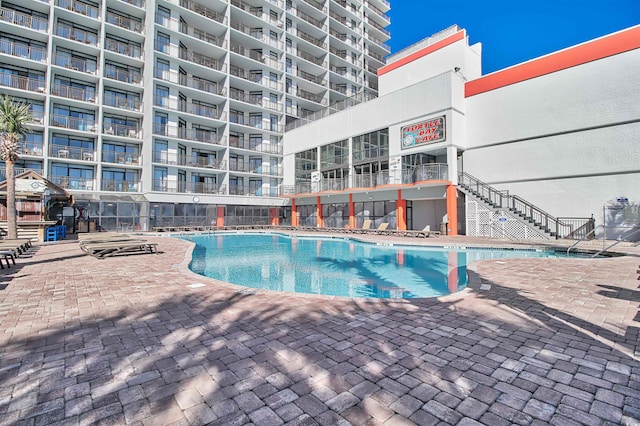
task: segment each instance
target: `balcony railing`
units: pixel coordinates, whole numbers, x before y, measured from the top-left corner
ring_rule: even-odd
[[[76,190],[94,190],[94,179],[90,178],[75,177],[67,176],[49,176],[48,180],[60,187],[65,189]]]
[[[257,8],[249,4],[248,4],[241,0],[231,0],[230,3],[234,6],[245,11],[245,12],[249,13],[274,26],[278,25],[278,19],[273,17],[269,14],[265,12],[262,8]]]
[[[261,143],[256,145],[252,144],[249,140],[234,137],[229,139],[229,147],[242,149],[269,154],[282,155],[283,149],[281,145],[271,144],[267,144]]]
[[[127,83],[139,85],[142,79],[140,71],[132,71],[124,70],[113,65],[107,64],[105,66],[104,76],[107,78]]]
[[[6,54],[39,62],[46,62],[46,48],[41,47],[31,46],[26,44],[2,39],[0,42],[0,54]]]
[[[282,104],[275,102],[263,97],[262,95],[256,95],[248,94],[243,91],[231,88],[230,95],[230,99],[238,100],[253,105],[262,107],[270,110],[277,111],[282,111]]]
[[[215,132],[199,129],[188,129],[180,127],[160,124],[156,123],[154,126],[154,134],[157,135],[193,141],[218,145],[222,145],[225,139],[223,136],[219,135]]]
[[[293,15],[298,17],[303,20],[320,29],[326,31],[327,25],[320,21],[321,20],[316,19],[292,6],[287,6],[286,10]]]
[[[326,43],[319,39],[297,28],[290,28],[288,32],[293,34],[302,39],[310,43],[323,49],[326,49],[327,45]]]
[[[216,106],[211,106],[194,103],[183,101],[173,98],[165,98],[156,96],[154,100],[154,105],[176,111],[197,115],[203,117],[219,120],[226,120],[226,114],[222,109],[218,109]]]
[[[181,182],[162,180],[158,179],[153,181],[153,191],[175,193],[188,193],[211,194],[225,194],[227,186],[213,183],[195,182]]]
[[[42,157],[43,153],[43,144],[35,142],[22,142],[19,146],[19,154],[24,155]]]
[[[294,54],[299,57],[317,65],[326,66],[326,62],[323,58],[315,56],[301,49],[297,48],[289,47],[291,48],[287,48],[287,52]]]
[[[234,123],[258,129],[275,132],[283,132],[283,127],[281,124],[273,123],[268,119],[264,119],[257,117],[250,116],[248,117],[241,113],[230,113],[230,123]]]
[[[97,101],[97,97],[94,88],[89,87],[84,89],[82,88],[59,84],[53,84],[50,90],[52,95],[76,100],[95,103]]]
[[[97,62],[80,58],[73,57],[66,54],[55,54],[55,65],[58,66],[67,68],[76,71],[81,71],[90,74],[97,74]]]
[[[277,39],[269,37],[269,36],[261,31],[256,31],[252,28],[245,26],[242,22],[231,19],[231,28],[235,29],[248,35],[268,45],[277,49],[282,49],[283,43]]]
[[[56,127],[89,132],[95,133],[97,129],[97,121],[94,119],[88,119],[69,116],[59,115],[52,115],[50,119],[50,125]]]
[[[97,33],[91,32],[77,28],[73,26],[61,24],[56,25],[56,35],[61,37],[75,41],[93,46],[97,46],[98,42],[98,37]]]
[[[32,168],[27,168],[15,167],[14,170],[14,175],[16,176],[23,173],[30,171],[32,171],[40,175],[44,174],[42,169]],[[0,182],[5,181],[7,177],[6,171],[6,167],[0,167]]]
[[[231,42],[230,49],[233,52],[259,62],[268,66],[275,69],[282,70],[283,68],[282,63],[263,54],[246,48],[239,44]]]
[[[226,93],[225,87],[216,83],[193,76],[192,78],[174,71],[164,70],[156,68],[154,71],[154,77],[166,81],[175,83],[185,87],[193,88],[199,90],[212,94],[224,96]]]
[[[102,161],[108,163],[120,164],[133,165],[141,165],[142,163],[140,154],[136,153],[124,152],[119,152],[111,150],[102,150]]]
[[[289,73],[302,78],[306,80],[322,86],[326,86],[327,80],[318,75],[315,75],[305,71],[297,67],[293,67],[286,71],[290,72]]]
[[[101,189],[104,191],[126,192],[139,192],[139,188],[140,186],[139,182],[135,182],[126,180],[102,180],[102,185]]]
[[[180,49],[179,55],[180,59],[181,59],[209,68],[220,71],[223,71],[224,67],[224,62],[208,56],[186,49]]]
[[[153,156],[155,163],[202,168],[209,169],[224,170],[226,162],[221,159],[217,159],[212,156],[208,156],[190,155],[192,156],[178,154],[174,152],[162,151],[154,151]]]
[[[45,92],[45,79],[41,79],[25,77],[12,74],[2,73],[0,71],[0,86],[29,91],[43,93]]]
[[[365,0],[364,3],[365,6],[374,12],[380,17],[384,19],[387,24],[390,24],[390,17],[385,13],[381,10],[375,6],[369,1]]]
[[[142,111],[142,103],[139,99],[135,99],[125,98],[118,96],[105,94],[103,98],[103,105],[133,111]]]
[[[225,18],[224,14],[222,14],[199,3],[188,0],[180,0],[180,6],[187,9],[206,17],[220,23],[225,24]]]
[[[144,8],[145,4],[144,0],[120,0],[124,2],[140,8]]]
[[[107,11],[106,18],[106,22],[117,26],[129,30],[139,33],[143,33],[143,23],[139,21],[135,20]]]
[[[243,79],[249,81],[256,83],[268,88],[278,90],[283,90],[283,85],[277,81],[273,80],[266,76],[261,73],[256,73],[248,71],[240,67],[230,65],[230,74]]]
[[[6,7],[0,7],[0,20],[24,27],[39,31],[46,32],[48,28],[48,20],[44,18],[36,16],[32,16]]]
[[[139,46],[126,43],[116,40],[107,38],[105,48],[106,50],[137,59],[142,59],[142,50]]]
[[[53,157],[76,160],[93,162],[95,157],[93,148],[85,148],[75,147],[64,145],[50,145],[49,150],[49,155]]]
[[[57,3],[58,6],[72,11],[80,14],[88,16],[92,18],[99,18],[99,10],[97,7],[90,5],[86,3],[75,0],[58,0]]]
[[[140,139],[142,138],[142,131],[141,127],[137,126],[126,125],[113,123],[103,123],[103,134],[108,135]]]

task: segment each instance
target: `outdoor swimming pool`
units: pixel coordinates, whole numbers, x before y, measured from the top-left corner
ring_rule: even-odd
[[[259,233],[226,234],[188,236],[196,245],[190,267],[193,272],[212,278],[248,287],[293,292],[352,297],[391,298],[409,298],[443,296],[464,289],[467,285],[466,264],[481,259],[536,257],[567,257],[559,252],[529,250],[467,249],[454,249],[365,243],[346,238],[318,238]]]

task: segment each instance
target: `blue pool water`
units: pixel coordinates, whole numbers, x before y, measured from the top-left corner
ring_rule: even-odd
[[[379,245],[360,242],[346,238],[310,238],[261,233],[245,234],[218,234],[189,237],[196,245],[190,267],[193,272],[230,283],[256,288],[303,293],[355,297],[388,298],[409,298],[442,296],[462,290],[467,286],[466,265],[473,261],[485,259],[524,257],[563,257],[562,254],[548,251],[520,250],[425,248],[420,247]]]

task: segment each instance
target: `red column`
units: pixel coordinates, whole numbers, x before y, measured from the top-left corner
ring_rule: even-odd
[[[280,221],[279,208],[275,207],[276,208],[271,208],[269,209],[270,213],[270,223],[272,226],[276,226],[280,225]]]
[[[291,200],[291,226],[294,227],[298,227],[299,225],[298,220],[297,207],[295,203],[295,199],[293,197]]]
[[[353,200],[353,194],[349,194],[349,228],[352,229],[356,228],[355,209],[354,203]]]
[[[220,227],[224,226],[224,210],[225,210],[223,206],[218,206],[217,209],[217,213],[216,226]]]
[[[321,197],[317,196],[317,204],[316,208],[317,216],[317,226],[319,227],[323,227],[324,225],[324,221],[322,215],[322,210]]]
[[[447,234],[450,235],[458,235],[457,225],[458,221],[457,212],[457,187],[454,185],[448,185],[446,190],[447,198],[447,213],[448,217]]]
[[[407,205],[406,200],[402,198],[402,191],[398,189],[398,197],[396,203],[396,219],[397,223],[396,225],[398,230],[406,230],[407,228],[406,205]]]

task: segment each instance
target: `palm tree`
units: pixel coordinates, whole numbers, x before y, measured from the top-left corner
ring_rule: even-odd
[[[19,154],[19,141],[31,131],[26,124],[32,121],[32,116],[29,104],[14,101],[10,96],[4,95],[0,100],[0,158],[6,163],[7,195],[7,216],[8,238],[17,238],[17,214],[15,206],[15,178],[14,167]]]

